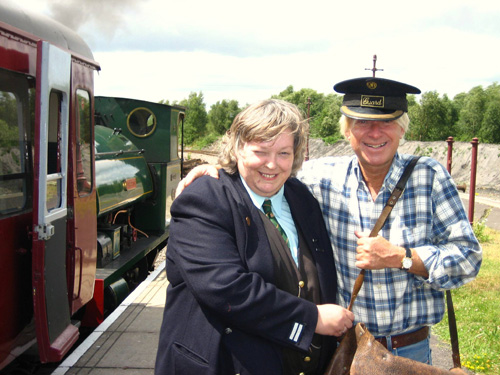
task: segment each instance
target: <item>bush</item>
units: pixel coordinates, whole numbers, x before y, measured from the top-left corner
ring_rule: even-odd
[[[489,215],[491,211],[491,207],[487,209],[486,209],[483,214],[479,220],[479,221],[473,223],[473,230],[476,237],[480,243],[485,243],[491,241],[491,237],[486,230],[486,224],[487,218]]]

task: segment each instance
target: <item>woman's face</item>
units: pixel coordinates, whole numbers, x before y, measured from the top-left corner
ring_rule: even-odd
[[[270,197],[277,193],[291,175],[294,158],[294,137],[288,130],[271,142],[249,142],[244,144],[238,151],[238,159],[237,164],[239,173],[253,192],[261,196]]]

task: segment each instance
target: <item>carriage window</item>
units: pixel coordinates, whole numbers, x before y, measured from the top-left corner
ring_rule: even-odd
[[[153,133],[156,127],[156,118],[153,112],[146,108],[135,108],[129,115],[127,121],[127,125],[132,134],[138,137],[145,137]]]
[[[60,120],[61,104],[61,94],[53,91],[50,95],[49,104],[48,136],[47,165],[47,184],[46,201],[47,209],[49,212],[53,209],[61,207],[62,204],[61,199],[62,192],[61,179],[59,178],[61,171],[60,149],[59,148],[61,136]]]
[[[17,212],[26,208],[28,191],[27,176],[26,169],[28,164],[26,159],[30,154],[28,147],[28,130],[29,112],[28,108],[29,102],[28,96],[29,91],[26,79],[0,70],[0,216]]]
[[[87,91],[79,89],[77,92],[77,114],[79,130],[77,133],[76,164],[76,172],[77,188],[79,196],[88,195],[92,189],[92,180],[91,147],[91,112],[89,94]]]

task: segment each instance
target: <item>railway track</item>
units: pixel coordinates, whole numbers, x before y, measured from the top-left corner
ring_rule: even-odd
[[[184,149],[184,159],[182,163],[182,171],[184,177],[192,169],[198,165],[205,164],[216,164],[219,153],[218,151],[195,150],[193,149]]]
[[[214,156],[218,156],[220,152],[216,151],[199,150],[189,149],[184,149],[184,153],[191,154],[196,154]]]

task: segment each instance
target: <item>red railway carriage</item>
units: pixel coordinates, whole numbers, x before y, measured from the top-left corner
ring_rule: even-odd
[[[129,290],[148,274],[157,251],[165,246],[168,238],[168,207],[180,177],[180,160],[177,154],[177,133],[184,117],[184,108],[124,99],[103,98],[94,101],[94,72],[100,69],[86,43],[73,31],[47,18],[29,14],[13,6],[0,4],[0,371],[27,348],[36,343],[41,362],[59,362],[79,338],[79,331],[73,321],[96,325],[104,318],[106,309],[121,301]],[[104,120],[99,126],[94,126],[95,115]],[[112,304],[105,304],[107,295]],[[102,110],[94,108],[101,102]]]
[[[92,134],[93,74],[99,67],[86,43],[72,31],[50,20],[29,15],[17,9],[3,6],[0,12],[0,94],[2,114],[0,118],[0,161],[0,237],[2,241],[0,256],[0,368],[12,360],[16,354],[36,340],[42,361],[59,361],[78,338],[78,329],[71,324],[71,316],[92,298],[96,266],[96,195],[93,179],[87,180],[89,185],[83,188],[77,184],[77,170],[92,179],[93,140],[88,136]],[[87,158],[82,163],[82,154]]]

